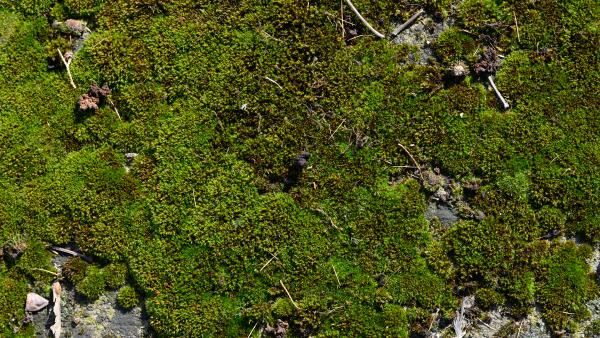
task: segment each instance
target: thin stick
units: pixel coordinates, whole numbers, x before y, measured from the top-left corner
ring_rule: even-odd
[[[414,14],[404,23],[395,29],[392,33],[390,37],[395,37],[401,32],[407,28],[414,23],[419,16],[425,12],[423,11],[425,10],[421,9]]]
[[[259,271],[259,272],[263,272],[262,271],[272,260],[277,258],[276,254],[271,254],[272,257],[263,265]]]
[[[122,120],[120,115],[116,107],[116,106],[113,101],[109,98],[107,98],[108,101],[111,106],[115,112],[119,119],[120,120]]]
[[[490,326],[482,320],[478,318],[479,321],[485,326],[492,330],[493,330],[491,326]]]
[[[344,1],[340,0],[340,11],[341,21],[342,35],[343,39],[345,39],[345,35],[344,18],[344,9],[343,2]]]
[[[250,338],[254,330],[258,324],[258,321],[257,321],[248,335],[247,338]]]
[[[496,95],[501,102],[503,106],[504,109],[508,109],[511,107],[501,94],[497,88],[493,80],[493,78],[491,75],[487,77],[488,81],[492,87]]]
[[[331,264],[336,278],[338,285],[339,288],[341,285],[337,272],[334,265],[332,264],[334,263]]]
[[[380,33],[371,26],[367,21],[358,11],[354,6],[350,0],[345,0],[352,10],[358,17],[366,27],[378,37],[383,39],[384,38],[386,36]]]
[[[58,52],[60,57],[66,68],[70,83],[75,90],[76,86],[74,83],[70,70],[70,64],[71,60],[69,60],[69,62],[66,61],[60,49],[57,49]]]
[[[280,282],[280,283],[283,288],[285,291],[287,295],[296,309],[300,310],[300,309],[292,298],[289,292],[283,283],[281,279]]]
[[[437,308],[435,313],[432,314],[432,318],[430,324],[428,328],[428,331],[431,331],[431,329],[435,321],[436,320],[440,310],[441,309]]]
[[[419,165],[415,159],[405,146],[398,142],[398,144],[408,155],[412,161],[418,169],[420,176],[422,181],[424,181],[423,174],[422,176],[422,171]]]
[[[333,137],[337,132],[341,126],[345,123],[346,119],[344,118],[340,124],[338,126],[332,134],[331,132],[330,139],[333,139]]]
[[[80,257],[85,260],[89,262],[91,262],[91,258],[88,257],[72,250],[55,246],[53,246],[49,248],[52,250],[53,250]]]
[[[341,231],[341,229],[335,225],[334,221],[332,219],[324,210],[320,209],[314,209],[312,210],[316,211],[326,217],[330,223],[332,227],[334,227],[336,229]]]
[[[516,14],[513,10],[513,15],[516,28],[516,30],[519,44],[521,42],[520,40],[519,27],[517,21]]]
[[[264,78],[269,81],[278,86],[279,88],[279,89],[283,90],[283,88],[274,80],[266,76]]]
[[[57,272],[53,272],[45,269],[39,268],[32,268],[32,270],[40,271],[45,272],[51,274],[55,276],[58,276],[58,273]]]
[[[53,333],[55,338],[60,338],[62,332],[61,319],[61,294],[62,290],[61,286],[59,282],[54,282],[52,285],[53,296],[53,300],[54,304],[53,310],[55,318],[55,322],[50,328]]]

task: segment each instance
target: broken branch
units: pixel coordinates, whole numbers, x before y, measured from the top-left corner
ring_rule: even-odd
[[[76,89],[76,85],[75,85],[70,71],[70,67],[71,59],[68,60],[70,61],[66,61],[65,58],[60,50],[61,49],[57,49],[58,52],[60,57],[66,68],[70,83],[74,89]]]
[[[120,115],[116,107],[116,106],[113,101],[109,98],[107,98],[107,100],[115,112],[119,119],[120,120],[122,120]]]
[[[401,32],[407,28],[414,23],[419,16],[424,13],[424,9],[421,9],[414,14],[404,23],[398,27],[391,33],[390,37],[393,38],[399,34]]]
[[[54,334],[54,338],[59,338],[62,332],[61,319],[61,294],[62,290],[61,286],[59,282],[55,282],[52,284],[53,298],[54,305],[53,310],[55,317],[55,322],[50,328]]]
[[[336,278],[338,285],[338,287],[342,285],[341,284],[336,270],[334,265],[332,264],[331,263],[334,273],[334,274]]]
[[[75,251],[68,249],[55,246],[51,246],[50,249],[56,251],[79,257],[89,262],[93,261],[90,258]]]
[[[268,267],[268,265],[272,260],[277,258],[276,253],[275,254],[271,254],[272,257],[263,265],[259,271],[260,273],[267,265]]]
[[[383,39],[384,38],[386,36],[380,33],[371,26],[368,22],[358,11],[354,6],[350,0],[345,0],[346,2],[352,10],[367,28],[372,32],[378,37]]]
[[[278,86],[279,88],[279,89],[283,90],[282,86],[280,85],[274,80],[266,76],[264,78],[270,82]]]
[[[414,164],[417,168],[418,169],[421,180],[424,181],[423,174],[422,176],[422,171],[419,165],[415,159],[405,146],[398,142],[398,144],[408,155]]]
[[[285,291],[290,300],[296,309],[300,310],[300,309],[296,303],[291,296],[289,292],[283,283],[281,279],[280,282],[280,283],[283,288]]]
[[[491,75],[487,77],[488,81],[492,87],[496,95],[501,102],[504,109],[508,109],[511,107],[501,94],[497,88],[493,80],[493,78]]]

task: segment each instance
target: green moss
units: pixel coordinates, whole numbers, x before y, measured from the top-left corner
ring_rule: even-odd
[[[15,306],[15,304],[24,304],[27,293],[27,282],[7,276],[5,272],[1,270],[0,275],[0,284],[3,291],[0,296],[0,311],[3,315],[0,318],[0,332],[12,334],[14,334],[14,330],[19,328],[15,324],[22,320],[25,315],[23,306]]]
[[[108,265],[103,268],[104,273],[107,287],[112,289],[116,289],[126,283],[128,270],[126,265],[122,263],[114,263]]]
[[[593,321],[586,327],[585,332],[586,336],[593,337],[600,335],[600,320],[597,320]]]
[[[455,23],[430,45],[436,58],[423,65],[414,65],[415,46],[398,46],[373,37],[345,5],[342,19],[338,0],[299,5],[293,1],[111,1],[87,0],[0,2],[0,100],[0,237],[3,243],[18,234],[32,247],[2,271],[13,284],[47,282],[51,275],[36,269],[52,270],[44,244],[73,244],[102,265],[87,266],[81,260],[70,260],[63,270],[80,294],[93,299],[109,288],[122,286],[129,269],[131,281],[146,299],[150,324],[158,336],[245,336],[257,322],[274,324],[279,317],[287,320],[294,335],[349,336],[403,336],[426,333],[436,308],[446,320],[455,313],[457,294],[475,293],[480,307],[507,306],[512,315],[524,316],[536,302],[553,329],[571,328],[586,315],[581,306],[593,293],[581,254],[545,235],[559,233],[593,242],[598,238],[599,161],[596,82],[598,4],[590,0],[518,2],[467,0],[452,7],[450,1],[353,1],[361,13],[380,31],[391,32],[393,22],[403,22],[422,5],[428,17],[446,17]],[[411,156],[422,167],[441,171],[451,182],[477,181],[475,190],[450,184],[460,216],[485,215],[483,221],[460,221],[447,229],[422,217],[435,185],[421,184]],[[461,82],[447,81],[446,68],[460,59],[472,69],[484,47],[492,45],[505,56],[494,80],[512,108],[503,112],[484,79],[467,76]],[[77,88],[71,89],[55,48],[70,48],[77,37],[51,29],[52,20],[85,19],[93,31],[70,65]],[[92,114],[80,113],[75,103],[91,82],[109,85],[121,119],[108,104]],[[301,171],[293,162],[303,150],[312,155]],[[292,308],[279,280],[283,281],[301,309]],[[132,152],[139,154],[130,164],[123,154]],[[567,289],[564,301],[552,296]],[[22,299],[12,292],[7,299]]]
[[[86,273],[84,278],[75,284],[75,288],[77,292],[83,296],[89,301],[94,301],[100,297],[105,290],[106,284],[105,276],[102,270],[95,266],[91,265],[86,269]]]
[[[589,247],[578,248],[572,241],[556,247],[545,262],[544,273],[541,277],[541,285],[538,296],[544,310],[543,315],[552,330],[556,331],[571,328],[578,322],[589,317],[589,312],[585,306],[586,301],[597,294],[597,288],[588,271],[589,268],[585,260],[590,255],[591,251]]]
[[[122,309],[129,310],[135,307],[139,304],[139,297],[135,289],[131,286],[127,285],[119,289],[117,296],[117,303]]]
[[[75,284],[79,282],[84,279],[88,265],[82,258],[78,257],[70,257],[65,263],[62,268],[62,273],[71,283]]]

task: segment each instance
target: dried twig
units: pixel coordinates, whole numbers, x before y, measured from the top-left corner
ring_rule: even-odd
[[[367,21],[358,11],[354,6],[350,0],[345,0],[352,10],[358,17],[369,30],[374,33],[377,37],[384,39],[385,37],[386,36],[380,33],[371,26]]]
[[[75,90],[76,86],[77,85],[75,85],[70,71],[70,67],[71,59],[68,60],[70,61],[66,61],[60,49],[57,49],[58,52],[60,57],[66,68],[70,83]]]
[[[258,324],[258,321],[257,321],[248,335],[247,338],[250,338],[253,332]]]
[[[488,81],[492,87],[496,95],[501,102],[504,109],[508,109],[511,107],[501,94],[497,88],[493,80],[493,78],[491,75],[487,77]]]
[[[440,310],[441,309],[437,308],[435,313],[432,314],[431,320],[430,324],[428,328],[428,331],[431,331],[432,327],[436,320],[438,316]]]
[[[50,271],[45,269],[39,268],[32,268],[32,270],[44,272],[54,275],[54,276],[58,276],[58,273],[56,272]]]
[[[283,283],[281,279],[280,282],[280,283],[283,288],[285,291],[290,300],[296,309],[300,310],[300,309],[296,303],[291,296],[289,292]]]
[[[75,251],[68,249],[55,246],[51,246],[50,249],[56,251],[57,251],[68,254],[74,256],[80,257],[85,260],[91,263],[92,259]]]
[[[107,100],[115,112],[119,119],[120,120],[122,120],[120,115],[116,107],[116,106],[113,101],[109,98],[107,98]]]
[[[391,33],[390,37],[393,38],[395,37],[401,32],[407,28],[414,23],[419,16],[425,12],[423,9],[421,9],[414,14],[404,23],[398,27]]]
[[[466,326],[467,325],[464,317],[464,313],[466,298],[463,298],[461,305],[460,311],[456,311],[456,316],[453,321],[453,326],[456,336],[456,338],[463,338],[466,334],[465,330]]]
[[[334,265],[332,264],[334,263],[331,264],[334,272],[334,274],[336,278],[338,285],[339,288],[341,285],[337,272]]]
[[[61,319],[61,297],[60,297],[62,289],[59,282],[55,282],[52,284],[53,298],[54,305],[53,310],[55,317],[55,322],[50,328],[54,334],[54,338],[59,338],[62,332]]]
[[[324,210],[320,209],[312,209],[315,211],[326,217],[332,227],[340,231],[342,230],[338,227],[336,225],[333,220]]]
[[[344,18],[344,9],[343,2],[344,1],[340,0],[340,12],[341,20],[340,18],[341,23],[342,33],[342,38],[345,39],[345,35]]]
[[[280,85],[274,80],[266,76],[264,78],[270,82],[278,86],[279,88],[279,89],[283,90],[282,86]]]
[[[482,320],[478,318],[478,319],[483,325],[492,330],[493,330],[493,328]]]
[[[514,22],[516,27],[517,36],[519,44],[521,42],[520,40],[519,27],[517,22],[516,13],[513,11]]]
[[[421,180],[424,181],[424,178],[422,174],[422,171],[419,165],[415,159],[409,151],[405,146],[398,142],[398,144],[408,155],[412,161],[413,163],[418,169]]]
[[[263,265],[259,271],[259,272],[263,272],[262,271],[273,259],[277,259],[277,255],[276,257],[277,251],[275,254],[271,254],[272,257]]]

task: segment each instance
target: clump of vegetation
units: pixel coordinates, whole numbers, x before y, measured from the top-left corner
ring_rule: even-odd
[[[101,296],[105,289],[106,283],[106,279],[104,274],[102,270],[94,265],[87,267],[85,276],[80,281],[75,284],[75,288],[78,293],[85,297],[89,301],[95,301]]]
[[[381,32],[391,32],[393,22],[406,20],[421,6],[430,28],[445,17],[455,24],[430,43],[434,55],[426,64],[415,64],[415,47],[373,38],[345,4],[342,18],[339,0],[299,5],[293,1],[112,1],[80,0],[0,1],[0,243],[4,247],[19,233],[27,248],[13,259],[1,258],[0,279],[7,291],[0,298],[2,332],[25,333],[11,323],[20,321],[26,283],[53,279],[46,243],[76,246],[95,263],[70,258],[62,270],[80,295],[94,301],[106,290],[120,288],[121,307],[133,306],[142,295],[152,330],[163,336],[246,336],[257,322],[274,329],[286,323],[287,335],[407,336],[428,333],[434,312],[444,321],[452,319],[463,294],[475,294],[477,307],[489,309],[502,305],[517,318],[524,316],[537,303],[552,331],[571,330],[587,316],[584,303],[596,295],[597,281],[586,273],[587,246],[558,241],[560,236],[598,242],[600,177],[598,171],[600,125],[597,118],[597,28],[599,5],[589,0],[514,2],[467,0],[455,6],[449,1],[396,1],[354,0],[355,7]],[[426,168],[434,168],[454,183],[449,193],[460,199],[461,221],[445,226],[425,220],[428,199],[446,184],[427,181]],[[482,77],[494,73],[494,82],[512,108],[504,112]],[[56,50],[74,50],[70,70],[77,88],[71,87]],[[101,104],[108,94],[86,88],[90,83],[107,84],[112,102]],[[62,29],[66,21],[87,26],[82,39],[74,31]],[[80,111],[77,101],[88,94],[94,114]],[[460,66],[451,79],[447,70]],[[132,162],[124,154],[138,154]]]
[[[119,289],[117,296],[117,302],[120,307],[126,310],[129,310],[135,307],[139,304],[139,297],[135,290],[132,286],[126,285]]]

